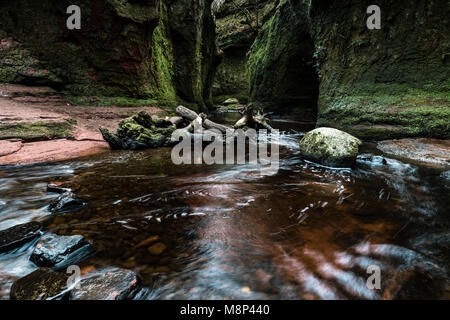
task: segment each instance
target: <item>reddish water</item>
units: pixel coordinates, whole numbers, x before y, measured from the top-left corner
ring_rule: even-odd
[[[439,177],[440,171],[388,158],[386,165],[377,156],[371,160],[360,158],[354,170],[333,170],[301,161],[297,147],[301,134],[291,133],[283,136],[281,143],[281,167],[277,175],[261,176],[259,167],[247,165],[212,166],[174,166],[170,159],[170,149],[151,150],[139,152],[112,152],[75,161],[24,167],[0,167],[0,230],[33,219],[45,222],[46,232],[86,235],[98,249],[98,254],[81,265],[90,269],[105,265],[114,265],[135,270],[143,279],[145,288],[137,298],[150,299],[270,299],[355,299],[430,298],[447,298],[450,237],[448,212],[450,187]],[[77,212],[49,217],[46,206],[57,195],[45,193],[46,184],[52,181],[67,181],[74,191],[89,202],[88,206]],[[7,298],[12,281],[36,268],[28,260],[32,246],[28,245],[16,252],[0,255],[0,297]],[[152,236],[157,236],[168,248],[161,256],[153,256],[137,244]],[[371,290],[366,286],[367,266],[376,265],[381,268],[381,290]],[[307,130],[309,125],[279,122],[277,126]],[[364,145],[363,153],[380,156],[371,145]]]

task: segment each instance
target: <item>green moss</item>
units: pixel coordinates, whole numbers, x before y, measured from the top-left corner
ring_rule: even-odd
[[[319,117],[318,125],[335,127],[350,133],[363,139],[378,140],[407,137],[426,137],[449,138],[450,134],[450,91],[440,91],[449,84],[443,83],[434,86],[433,90],[415,88],[405,85],[372,85],[368,94],[364,95],[340,96],[332,99],[328,98],[321,104],[328,106],[322,108]]]
[[[151,145],[155,142],[162,141],[166,141],[176,129],[171,123],[164,120],[155,120],[146,112],[143,111],[138,114],[123,120],[119,124],[117,132],[118,137],[122,139],[132,139],[146,145]]]
[[[173,68],[174,70],[172,49],[170,43],[165,36],[161,27],[157,27],[153,33],[153,43],[152,48],[153,66],[155,77],[155,88],[151,89],[151,95],[158,98],[162,103],[170,104],[171,103],[176,104],[178,99],[175,87],[172,80],[173,78]]]
[[[95,96],[91,97],[85,96],[66,96],[66,101],[73,105],[84,106],[106,106],[129,107],[159,106],[159,102],[154,99],[140,99],[124,97],[101,97]]]
[[[153,20],[159,16],[157,12],[156,7],[149,6],[145,6],[138,3],[133,3],[129,1],[125,0],[107,0],[107,3],[111,4],[114,8],[119,16],[129,19],[135,22],[141,23]]]
[[[72,119],[64,122],[47,122],[25,123],[4,124],[0,124],[0,139],[17,138],[27,141],[34,141],[55,139],[64,138],[71,138],[72,136],[71,132],[72,126],[76,121]]]

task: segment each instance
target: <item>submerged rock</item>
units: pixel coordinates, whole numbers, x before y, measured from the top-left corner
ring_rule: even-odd
[[[323,127],[313,130],[305,135],[300,142],[300,151],[305,159],[324,165],[332,167],[349,167],[353,166],[357,158],[361,141],[347,133],[336,129]]]
[[[60,295],[64,290],[67,284],[68,275],[64,273],[59,273],[47,268],[40,268],[32,273],[14,282],[11,288],[10,295],[10,300],[45,300]]]
[[[127,270],[112,267],[105,269],[87,275],[87,277],[81,280],[79,289],[72,289],[70,300],[123,300],[132,299],[140,289],[139,280],[134,272]]]
[[[77,264],[93,254],[94,250],[90,243],[82,236],[78,235],[72,236],[60,236],[53,234],[47,234],[40,239],[31,255],[30,260],[38,266],[41,267],[49,267],[55,270],[60,270],[72,265]]]
[[[54,214],[58,214],[67,212],[71,211],[75,211],[80,209],[86,205],[86,203],[72,192],[65,192],[60,196],[56,199],[50,203],[49,208],[50,212]]]
[[[446,171],[445,171],[440,174],[440,177],[448,182],[450,182],[450,170]]]
[[[150,116],[147,112],[141,110],[138,114],[123,120],[120,123],[116,134],[110,132],[104,128],[100,128],[103,137],[109,144],[112,149],[138,150],[142,149],[155,148],[166,146],[170,146],[172,144],[171,139],[172,134],[177,128],[176,124],[172,123],[170,119],[162,119]]]
[[[47,185],[47,192],[54,193],[62,194],[68,192],[70,192],[73,191],[69,188],[64,187],[64,184],[60,182],[52,182]]]
[[[161,242],[159,242],[149,247],[148,250],[152,255],[161,255],[166,249],[167,248],[165,244]]]
[[[362,154],[364,155],[359,155],[357,158],[358,161],[362,162],[371,166],[380,166],[387,165],[387,161],[384,157],[372,155],[370,154]]]
[[[42,225],[37,222],[31,222],[24,224],[18,225],[5,230],[0,231],[0,253],[9,251],[15,249],[32,240],[40,236],[41,234],[40,229],[41,231]]]

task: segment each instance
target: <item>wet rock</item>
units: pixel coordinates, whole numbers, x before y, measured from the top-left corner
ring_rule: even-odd
[[[450,182],[450,169],[449,171],[445,171],[440,174],[440,177],[445,180],[449,182]]]
[[[30,260],[38,266],[41,267],[49,267],[55,270],[61,270],[71,265],[77,264],[90,256],[94,253],[94,250],[90,243],[82,236],[78,235],[72,236],[60,236],[53,234],[47,234],[40,239],[31,255]]]
[[[31,222],[24,224],[18,225],[8,229],[0,231],[0,253],[9,251],[15,249],[32,240],[40,236],[41,234],[40,229],[41,231],[42,225],[37,222]]]
[[[385,153],[395,156],[415,161],[435,167],[444,168],[450,168],[450,140],[428,139],[402,139],[398,140],[386,140],[378,143],[377,148]]]
[[[63,186],[65,185],[61,182],[52,182],[47,185],[47,192],[54,193],[63,194],[67,192],[70,192],[73,191],[69,188]]]
[[[169,118],[169,121],[178,128],[183,128],[185,123],[185,121],[182,117],[176,116]]]
[[[324,165],[332,167],[352,167],[356,161],[361,143],[361,141],[347,133],[336,129],[323,127],[313,130],[305,135],[300,142],[300,149],[302,156],[308,160]]]
[[[123,300],[132,299],[140,289],[139,280],[134,272],[128,270],[111,267],[88,274],[81,280],[79,289],[73,289],[70,298],[72,300]]]
[[[47,268],[40,268],[32,273],[14,282],[11,288],[10,295],[10,300],[45,300],[60,295],[64,290],[66,288],[68,276],[64,273],[59,273]]]
[[[108,129],[101,127],[99,129],[102,135],[104,140],[109,144],[111,149],[115,150],[119,150],[123,149],[122,142],[122,140],[115,134],[111,133]]]
[[[357,160],[361,162],[365,163],[371,166],[382,166],[387,164],[387,160],[384,158],[380,156],[377,156],[368,154],[364,154],[357,157]]]
[[[66,192],[50,203],[49,208],[49,209],[52,214],[58,214],[67,212],[71,211],[75,211],[80,209],[86,205],[86,203],[72,192]]]
[[[240,104],[238,99],[234,98],[230,98],[226,100],[222,103],[222,104],[226,106],[232,105],[236,105]]]
[[[149,247],[148,250],[152,255],[160,255],[167,249],[166,245],[161,242],[159,242]]]

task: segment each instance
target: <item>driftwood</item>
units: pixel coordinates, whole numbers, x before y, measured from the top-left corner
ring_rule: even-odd
[[[245,108],[243,112],[243,116],[234,126],[235,129],[239,129],[247,127],[257,129],[267,129],[270,133],[274,129],[269,125],[268,120],[265,116],[255,111],[254,105],[250,102]]]
[[[217,130],[223,134],[225,134],[228,132],[234,132],[234,129],[230,127],[220,124],[214,122],[208,119],[207,119],[205,114],[197,114],[196,112],[189,109],[183,106],[179,106],[176,110],[177,115],[178,115],[189,121],[193,122],[194,121],[198,123],[200,123],[200,118],[203,127],[208,130],[212,130],[213,129]]]
[[[273,129],[268,123],[268,119],[264,115],[255,112],[254,104],[250,104],[246,106],[243,113],[245,115],[232,127],[216,123],[208,119],[205,114],[198,114],[194,111],[182,106],[177,107],[176,111],[177,115],[190,122],[196,122],[199,129],[198,124],[199,122],[203,128],[209,130],[215,130],[220,132],[223,134],[229,133],[233,133],[237,129],[248,128],[261,129],[266,129],[271,132]],[[189,128],[192,131],[192,123],[185,129]],[[203,120],[200,122],[200,121],[199,116]]]

